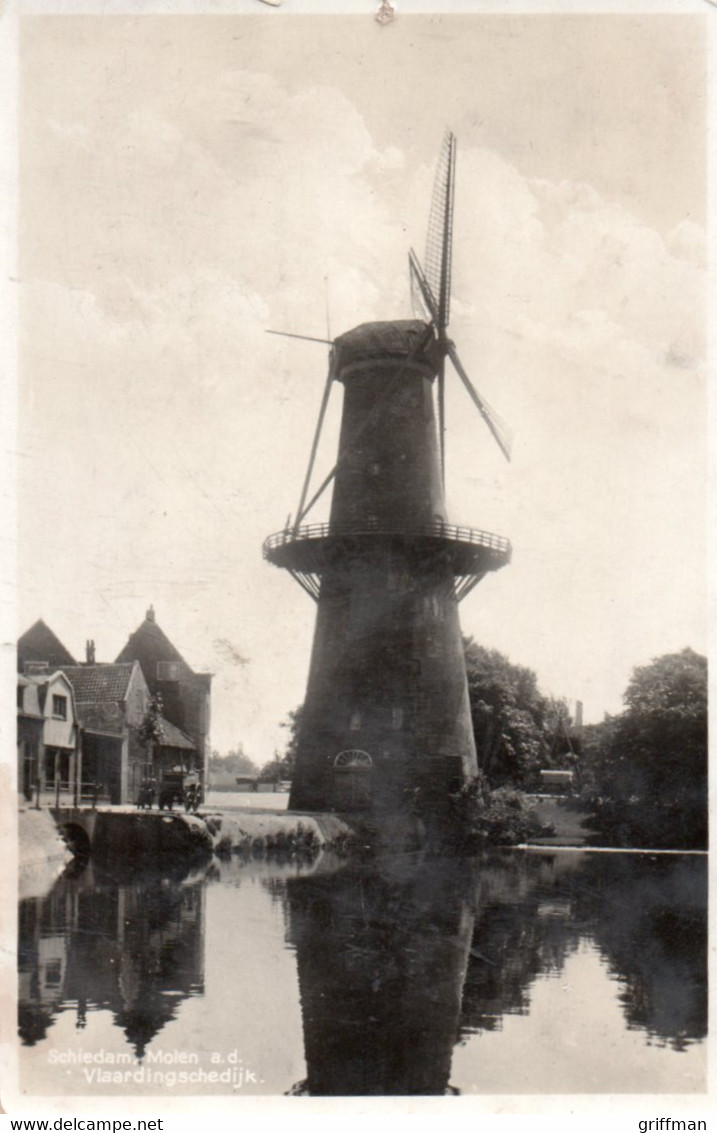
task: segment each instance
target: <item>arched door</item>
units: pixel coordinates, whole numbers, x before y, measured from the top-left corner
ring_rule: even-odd
[[[369,753],[358,749],[350,749],[338,753],[333,762],[335,807],[337,811],[353,812],[366,810],[370,808],[372,791],[372,760]]]

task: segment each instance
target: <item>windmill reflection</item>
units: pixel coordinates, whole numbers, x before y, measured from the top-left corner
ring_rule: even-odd
[[[83,1027],[87,1010],[109,1009],[139,1058],[143,1057],[147,1044],[176,1013],[179,1005],[187,996],[202,994],[204,977],[204,886],[152,874],[125,881],[96,872],[91,866],[79,877],[61,876],[47,897],[21,901],[19,923],[19,1033],[24,1044],[33,1045],[44,1037],[57,1012],[77,1007],[77,1027]]]
[[[471,906],[472,874],[466,863],[448,862],[418,863],[408,855],[388,865],[292,879],[287,884],[289,939],[296,946],[308,1076],[306,1082],[292,1091],[318,1095],[405,1095],[442,1094],[448,1091],[452,1049],[457,1037],[463,984],[474,922]]]

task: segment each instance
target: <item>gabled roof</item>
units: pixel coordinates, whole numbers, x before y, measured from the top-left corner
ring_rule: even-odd
[[[119,702],[126,699],[134,665],[132,662],[118,664],[102,664],[67,667],[63,670],[73,686],[76,702],[83,703]]]
[[[165,747],[180,748],[188,750],[196,750],[196,746],[190,738],[180,729],[163,717],[159,717],[162,730],[162,739],[159,744],[160,747]]]
[[[138,660],[150,688],[155,688],[157,684],[157,671],[156,666],[158,662],[178,662],[181,666],[181,679],[185,682],[191,681],[209,690],[213,674],[209,673],[196,673],[172,643],[156,622],[154,608],[150,606],[142,623],[130,636],[126,644],[116,658],[117,663]]]
[[[189,670],[189,667],[182,656],[155,621],[154,611],[151,606],[144,620],[137,629],[130,636],[126,644],[116,658],[116,662],[138,661],[154,661],[161,660],[182,662]]]
[[[33,661],[47,661],[51,671],[68,666],[75,666],[77,662],[50,628],[46,625],[42,619],[38,619],[18,640],[17,647],[17,667],[20,672],[24,671],[26,662]]]

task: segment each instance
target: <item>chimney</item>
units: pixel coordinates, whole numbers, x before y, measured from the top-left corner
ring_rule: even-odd
[[[150,605],[146,612],[146,620],[151,622],[155,622],[155,613],[153,605]]]
[[[576,701],[575,716],[575,727],[578,729],[582,728],[583,724],[583,703],[580,699]]]
[[[95,665],[95,643],[93,639],[88,639],[86,642],[86,664],[91,665]]]

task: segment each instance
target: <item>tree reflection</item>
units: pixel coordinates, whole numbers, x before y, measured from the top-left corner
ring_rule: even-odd
[[[576,909],[593,923],[594,937],[615,976],[623,983],[620,1000],[629,1026],[646,1031],[651,1038],[680,1050],[707,1034],[707,951],[706,858],[612,854],[608,855],[587,855],[576,893]]]
[[[594,942],[607,962],[611,975],[620,984],[620,999],[627,1025],[679,1050],[706,1035],[706,864],[702,858],[616,854],[546,854],[506,854],[498,865],[490,854],[480,866],[477,911],[463,998],[461,1032],[499,1029],[503,1015],[527,1013],[531,987],[538,976],[562,970],[566,959],[586,937]]]
[[[579,935],[575,930],[572,902],[565,891],[565,873],[576,864],[569,859],[558,860],[508,853],[498,856],[486,856],[479,869],[476,918],[464,990],[461,1023],[461,1033],[500,1029],[505,1014],[526,1014],[529,1008],[531,985],[540,974],[561,971],[568,955],[578,947]]]

